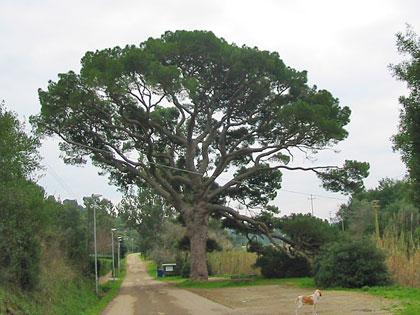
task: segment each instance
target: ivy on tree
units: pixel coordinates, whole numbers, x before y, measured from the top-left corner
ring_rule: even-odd
[[[285,65],[278,54],[245,46],[239,47],[204,31],[178,31],[166,33],[157,39],[151,38],[137,46],[118,47],[87,53],[83,57],[80,75],[72,71],[60,74],[57,82],[50,81],[47,90],[39,90],[41,113],[32,119],[40,133],[51,135],[56,134],[63,140],[60,146],[66,163],[84,164],[87,157],[109,174],[112,182],[124,187],[131,185],[148,185],[181,215],[186,225],[191,244],[191,279],[207,279],[206,248],[209,216],[229,219],[241,226],[266,235],[273,243],[277,239],[288,242],[282,235],[276,235],[265,222],[239,212],[231,206],[236,201],[248,207],[264,208],[281,187],[282,170],[315,172],[325,183],[326,187],[335,190],[358,189],[368,171],[368,164],[348,161],[342,169],[332,166],[304,167],[290,163],[296,150],[313,153],[330,147],[347,137],[344,127],[349,121],[350,111],[349,107],[340,107],[338,100],[327,91],[308,86],[305,71],[298,71]]]

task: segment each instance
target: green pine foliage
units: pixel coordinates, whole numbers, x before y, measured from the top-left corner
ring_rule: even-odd
[[[297,256],[291,257],[285,252],[277,249],[270,246],[266,246],[263,250],[261,254],[257,259],[255,265],[261,269],[261,273],[264,277],[269,278],[303,277],[311,275],[311,270],[310,265],[307,259],[301,256]]]

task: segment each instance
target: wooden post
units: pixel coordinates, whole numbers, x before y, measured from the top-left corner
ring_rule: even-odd
[[[375,222],[375,229],[377,240],[380,240],[381,236],[380,238],[379,221],[379,211],[380,209],[379,200],[373,200],[372,203],[372,209],[374,210]]]

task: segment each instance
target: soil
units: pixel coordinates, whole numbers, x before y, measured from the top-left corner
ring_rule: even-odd
[[[298,295],[307,295],[313,292],[295,287],[274,285],[233,288],[207,289],[179,289],[167,283],[156,281],[147,275],[144,264],[140,260],[137,254],[130,254],[128,258],[128,266],[127,275],[116,298],[111,302],[102,314],[107,315],[153,314],[162,315],[185,315],[189,314],[210,315],[221,314],[225,315],[232,314],[254,315],[271,314],[295,314],[295,300]],[[384,299],[361,293],[328,290],[323,291],[323,295],[317,307],[317,315],[343,315],[392,314],[391,309],[398,305],[391,300]],[[299,310],[299,315],[312,315],[312,306],[305,306]]]
[[[288,286],[269,285],[265,286],[257,286],[234,288],[208,289],[189,289],[194,293],[220,304],[228,307],[232,310],[227,314],[245,314],[249,315],[276,314],[295,314],[295,310],[296,306],[295,302],[297,295],[308,295],[314,293],[309,290]],[[323,295],[317,306],[317,311],[318,315],[345,315],[392,314],[392,309],[399,305],[394,301],[387,299],[375,297],[362,293],[329,290],[327,291],[321,291]],[[312,306],[303,306],[298,313],[299,315],[312,314]]]

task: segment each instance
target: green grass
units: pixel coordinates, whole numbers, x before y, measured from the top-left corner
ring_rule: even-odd
[[[126,259],[123,259],[121,265],[121,271],[118,280],[113,281],[109,281],[106,283],[100,286],[100,292],[101,298],[97,303],[84,313],[86,315],[96,315],[102,313],[102,312],[113,298],[118,294],[120,286],[124,279],[126,274]]]
[[[120,279],[116,281],[112,281],[100,286],[100,297],[96,296],[94,289],[94,281],[91,279],[81,278],[77,278],[70,281],[61,279],[57,277],[54,281],[51,281],[43,287],[30,293],[15,289],[2,287],[0,285],[0,314],[6,314],[7,308],[12,314],[27,315],[41,315],[48,314],[61,315],[74,314],[95,315],[100,314],[109,302],[114,298],[118,291],[125,274],[125,268],[124,266]],[[125,262],[121,265],[125,266]]]
[[[411,288],[395,286],[386,286],[384,287],[373,287],[369,288],[355,289],[357,291],[363,291],[373,295],[396,300],[400,302],[402,307],[394,312],[395,314],[402,315],[420,315],[420,288]]]
[[[305,288],[314,288],[314,282],[312,278],[298,278],[276,279],[270,279],[259,277],[251,279],[242,279],[244,278],[234,279],[215,280],[209,281],[197,281],[185,280],[177,284],[178,287],[185,288],[202,288],[211,289],[215,288],[238,287],[248,286],[267,285],[287,285],[300,287]]]

